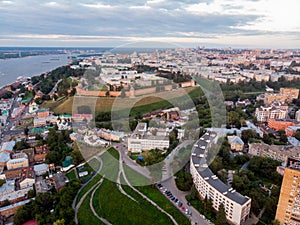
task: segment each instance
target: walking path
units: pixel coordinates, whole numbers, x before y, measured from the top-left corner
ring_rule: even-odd
[[[120,169],[119,167],[120,172],[123,174],[123,177],[128,186],[133,190],[140,195],[146,200],[152,204],[154,206],[160,211],[168,216],[172,221],[175,225],[178,225],[177,221],[172,217],[174,216],[172,216],[164,210],[153,201],[150,199],[145,195],[138,190],[132,186],[128,180],[124,171],[122,160],[122,152],[120,152],[121,154],[121,156],[119,160],[120,164],[119,162]]]
[[[108,222],[105,218],[100,217],[95,210],[92,203],[93,201],[94,195],[96,191],[100,186],[102,183],[104,179],[104,176],[103,176],[100,181],[100,182],[97,183],[97,187],[93,190],[90,200],[89,205],[94,215],[95,216],[101,221],[107,225],[112,225],[112,224]]]
[[[95,157],[92,158],[96,158],[99,162],[100,163],[99,167],[97,171],[88,182],[83,185],[79,190],[76,195],[73,201],[72,206],[75,212],[75,216],[74,220],[77,225],[78,223],[78,211],[83,202],[88,194],[98,185],[102,183],[103,179],[103,178],[95,184],[81,197],[80,201],[76,204],[77,199],[79,194],[83,189],[84,188],[91,182],[96,175],[97,174],[101,171],[103,163],[102,162],[101,158],[95,156]]]

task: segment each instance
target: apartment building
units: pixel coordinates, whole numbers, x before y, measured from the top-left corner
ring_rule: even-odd
[[[286,96],[288,102],[292,102],[293,99],[298,99],[299,95],[299,89],[293,88],[280,88],[280,94],[281,94]]]
[[[284,174],[283,180],[281,188],[279,200],[277,208],[276,215],[275,219],[279,221],[281,225],[299,225],[300,223],[300,172],[299,168],[286,168]]]
[[[215,210],[219,209],[220,204],[224,204],[226,215],[228,222],[234,225],[243,225],[249,217],[250,213],[251,204],[251,200],[249,197],[241,195],[232,188],[223,183],[217,176],[212,173],[208,166],[206,162],[207,153],[211,147],[211,143],[217,140],[217,135],[211,131],[211,133],[207,132],[207,133],[203,135],[194,147],[192,151],[190,162],[190,172],[191,172],[194,184],[202,199],[208,198],[212,200],[213,206]]]
[[[272,105],[265,107],[267,106],[262,106],[258,108],[256,108],[255,115],[257,119],[258,122],[266,122],[270,119],[285,119],[287,115],[288,111],[288,105],[277,103],[273,103]]]
[[[244,147],[244,143],[242,139],[240,137],[236,136],[228,136],[227,138],[228,140],[229,145],[230,143],[231,149],[231,150],[238,151],[243,151]]]
[[[273,129],[278,131],[281,130],[287,130],[285,129],[291,126],[295,126],[295,123],[291,121],[280,120],[276,119],[269,119],[268,122],[268,126]]]
[[[12,159],[8,161],[6,165],[8,170],[20,168],[24,167],[28,167],[29,166],[29,162],[28,158],[14,158],[16,159]]]
[[[288,103],[292,102],[293,99],[298,99],[299,93],[299,89],[293,88],[280,88],[280,93],[265,93],[264,98],[264,103],[265,105],[269,105],[275,102],[279,102],[283,103],[288,102]]]
[[[250,144],[249,145],[249,149],[248,153],[253,156],[258,156],[270,158],[276,160],[283,162],[287,162],[287,159],[290,158],[298,159],[300,155],[300,147],[289,146],[279,145],[270,145],[263,143],[252,143]]]

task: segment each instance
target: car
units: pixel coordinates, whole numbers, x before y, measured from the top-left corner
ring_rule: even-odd
[[[176,204],[178,201],[177,197],[174,201]]]
[[[180,201],[178,205],[180,207],[183,205]]]
[[[192,212],[189,212],[188,215],[191,216],[192,216]]]
[[[185,209],[185,207],[183,206],[181,208],[183,212]]]
[[[174,195],[171,199],[173,202],[175,199]]]

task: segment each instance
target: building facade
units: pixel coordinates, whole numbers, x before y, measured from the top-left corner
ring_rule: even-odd
[[[278,204],[275,219],[279,221],[281,225],[299,225],[300,223],[300,173],[299,169],[287,168],[286,168],[284,172],[284,175]]]
[[[286,130],[287,127],[291,126],[295,126],[295,123],[291,121],[278,120],[274,119],[269,119],[268,122],[268,126],[273,129],[277,131],[282,130]]]
[[[208,198],[212,201],[214,209],[218,211],[220,204],[224,204],[227,219],[229,223],[236,225],[240,225],[244,224],[249,217],[251,205],[251,199],[238,193],[232,188],[223,183],[217,176],[213,174],[206,163],[207,152],[211,146],[211,143],[217,139],[216,133],[208,133],[203,135],[194,147],[192,151],[190,162],[190,170],[193,180],[195,186],[199,194],[202,199]]]
[[[151,133],[147,131],[147,124],[145,123],[138,123],[138,124],[135,130],[132,135],[128,139],[128,150],[132,152],[141,152],[145,150],[160,149],[165,149],[169,148],[169,138],[168,136],[160,135],[162,136],[157,135],[155,136],[151,134]]]
[[[262,106],[258,108],[256,108],[255,115],[257,119],[258,122],[266,122],[270,119],[285,119],[288,112],[288,105],[280,104],[273,104],[270,106],[266,107]]]

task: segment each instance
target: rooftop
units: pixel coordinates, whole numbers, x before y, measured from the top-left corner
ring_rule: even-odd
[[[207,158],[206,160],[208,148],[210,147],[209,144],[216,138],[216,134],[212,132],[211,133],[207,133],[203,135],[194,147],[192,151],[192,161],[201,177],[203,177],[206,181],[209,184],[219,192],[233,201],[237,203],[242,205],[250,199],[240,194],[225,184],[211,171],[207,165]]]

